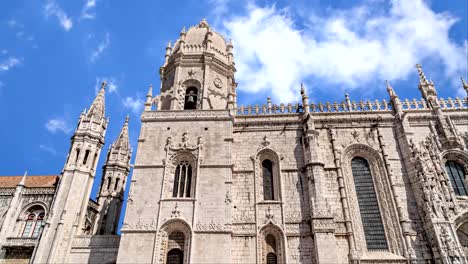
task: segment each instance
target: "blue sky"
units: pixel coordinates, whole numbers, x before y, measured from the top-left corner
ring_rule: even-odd
[[[36,1],[2,1],[0,8],[0,104],[1,141],[0,175],[22,175],[26,169],[30,174],[59,174],[65,160],[73,130],[80,112],[91,104],[101,80],[107,80],[109,84],[106,96],[106,112],[110,119],[104,152],[118,134],[126,115],[130,113],[130,134],[132,146],[136,146],[142,105],[150,83],[159,88],[158,68],[163,64],[166,42],[176,40],[182,27],[196,25],[204,16],[216,30],[233,39],[238,83],[239,104],[263,103],[270,94],[276,103],[298,101],[300,82],[305,82],[312,101],[342,100],[345,92],[349,92],[352,100],[387,98],[384,80],[388,79],[401,97],[420,98],[414,64],[422,63],[427,77],[433,79],[441,97],[465,96],[459,77],[467,78],[467,2],[460,0],[443,1],[401,0],[325,1],[314,0],[276,1],[230,0],[133,1],[131,5],[123,1],[97,0],[68,1],[50,0]],[[101,175],[100,169],[94,189],[95,194]],[[106,155],[101,155],[100,167]]]

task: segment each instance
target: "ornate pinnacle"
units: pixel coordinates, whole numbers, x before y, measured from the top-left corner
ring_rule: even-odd
[[[388,93],[389,93],[390,97],[392,97],[396,96],[396,94],[388,81],[389,80],[385,80]]]
[[[462,85],[464,89],[467,93],[468,95],[468,85],[462,77],[460,78],[462,82]]]
[[[18,184],[18,185],[25,186],[26,176],[27,176],[27,172],[26,170],[21,180]]]
[[[89,117],[93,115],[98,119],[103,118],[105,113],[105,89],[107,84],[106,81],[103,81],[101,87],[101,88],[98,94],[94,100],[90,108],[89,108],[87,116]]]
[[[420,84],[427,84],[429,83],[422,69],[422,65],[418,64],[415,65],[418,71],[419,79]]]
[[[305,84],[301,83],[301,95],[304,95],[305,94],[305,90],[304,85]]]
[[[104,80],[101,85],[101,90],[105,90],[105,89],[107,85],[107,81]]]
[[[147,95],[147,97],[152,97],[153,91],[152,93],[153,88],[152,84],[150,84],[149,89]]]
[[[166,49],[170,49],[171,47],[171,41],[168,41],[168,43],[166,47]]]
[[[124,125],[128,125],[129,119],[129,115],[127,114],[126,116]]]
[[[185,24],[182,29],[181,33],[185,34],[186,33],[186,29]]]

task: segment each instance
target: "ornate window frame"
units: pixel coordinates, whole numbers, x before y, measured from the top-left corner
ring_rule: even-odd
[[[202,157],[201,156],[201,151],[203,148],[203,140],[199,136],[195,144],[189,142],[188,132],[182,132],[181,143],[174,143],[172,136],[167,138],[165,147],[166,153],[166,157],[163,161],[164,169],[163,192],[162,199],[166,199],[191,200],[196,198],[197,192],[196,194],[199,170]],[[190,197],[173,197],[173,192],[176,168],[181,161],[186,161],[190,164],[192,168]]]
[[[363,254],[370,254],[383,251],[393,253],[397,255],[403,255],[404,250],[403,237],[396,207],[394,203],[393,194],[383,160],[380,152],[367,145],[359,143],[350,145],[343,150],[341,158],[341,168],[345,181],[345,187],[347,191],[351,218],[356,244],[356,249]],[[388,250],[368,250],[365,238],[357,197],[351,166],[351,160],[356,157],[360,157],[366,160],[370,169],[373,181],[386,238],[388,247]]]
[[[27,205],[22,208],[24,209],[22,209],[17,220],[16,229],[16,233],[18,237],[23,237],[27,222],[28,222],[28,216],[33,212],[30,212],[31,209],[35,207],[41,207],[44,215],[41,221],[41,225],[44,224],[47,216],[48,208],[46,204],[42,202],[38,201],[27,204]],[[29,232],[28,238],[38,238],[33,236],[37,224],[38,218],[40,214],[35,214],[34,224],[33,225]]]
[[[284,233],[280,227],[270,222],[263,226],[260,230],[257,235],[257,263],[266,264],[266,258],[268,253],[266,239],[268,235],[272,235],[275,239],[276,246],[276,250],[277,264],[282,264],[286,263],[287,256],[286,237]]]
[[[468,156],[465,152],[458,150],[447,150],[442,153],[442,163],[441,165],[447,177],[447,181],[450,186],[452,192],[454,193],[455,197],[464,198],[468,198],[468,196],[462,196],[456,195],[456,194],[452,185],[452,182],[448,173],[445,166],[448,161],[453,161],[458,163],[463,167],[465,174],[464,179],[465,187],[468,187]]]
[[[282,201],[282,185],[281,168],[280,157],[276,151],[270,148],[261,148],[252,159],[254,163],[254,169],[255,177],[257,201],[259,201],[263,203],[267,203],[271,202],[276,203]],[[269,160],[272,162],[273,184],[273,200],[264,200],[263,183],[263,168],[262,164],[264,160]]]

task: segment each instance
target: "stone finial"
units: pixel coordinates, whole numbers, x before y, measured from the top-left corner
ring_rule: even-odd
[[[304,84],[302,82],[301,85],[301,89],[302,105],[304,113],[309,113],[309,106],[308,97],[306,93]]]
[[[415,67],[417,68],[419,79],[419,83],[423,85],[426,84],[430,83],[429,82],[426,77],[423,71],[422,66],[421,64],[416,64]]]
[[[185,25],[184,25],[181,31],[181,34],[186,34],[187,30],[186,32],[186,28]]]
[[[461,80],[463,89],[466,91],[466,92],[468,96],[468,85],[462,77],[460,78]]]
[[[100,119],[104,117],[105,113],[105,89],[107,84],[106,81],[103,81],[101,87],[101,88],[88,111],[87,114],[88,117],[94,116],[95,118]]]
[[[152,84],[150,84],[147,95],[147,99],[148,97],[152,97],[153,92],[153,88]]]
[[[206,18],[203,18],[198,25],[199,28],[209,28],[209,25]]]
[[[387,79],[386,81],[385,79],[387,91],[389,94],[391,98],[397,96],[393,89]]]
[[[23,175],[21,180],[18,184],[18,186],[25,186],[26,179],[27,175],[27,171],[25,171],[24,175]]]

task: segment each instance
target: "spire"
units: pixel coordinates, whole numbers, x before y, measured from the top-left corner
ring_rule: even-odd
[[[112,150],[116,150],[119,149],[125,151],[125,150],[129,150],[129,141],[128,128],[129,116],[127,115],[123,126],[118,137],[111,147]]]
[[[306,93],[305,88],[303,83],[301,83],[301,89],[302,105],[304,113],[309,113],[309,104],[308,97]]]
[[[468,97],[468,85],[462,77],[460,78],[461,80],[463,89],[466,91]]]
[[[150,84],[148,92],[146,97],[149,98],[147,97],[152,97],[153,91],[152,93],[153,88],[152,84]]]
[[[419,77],[419,84],[422,85],[426,85],[430,83],[427,79],[423,71],[422,66],[423,65],[417,64],[415,66],[417,69]]]
[[[27,175],[27,171],[26,170],[21,180],[18,184],[18,186],[25,186],[26,179]]]
[[[100,119],[104,117],[105,113],[105,88],[107,84],[106,81],[102,82],[101,88],[93,102],[87,113],[87,117],[89,117],[93,116],[98,119]]]
[[[391,99],[395,97],[398,97],[388,81],[389,80],[385,80],[387,89],[387,93],[388,92]]]

